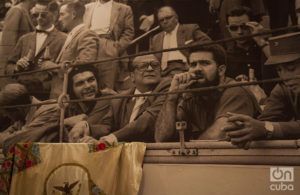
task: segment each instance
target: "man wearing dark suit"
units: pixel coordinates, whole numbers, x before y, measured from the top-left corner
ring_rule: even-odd
[[[30,18],[29,11],[34,5],[35,4],[35,0],[20,0],[20,3],[10,9],[7,13],[4,22],[2,33],[2,39],[0,49],[0,55],[1,59],[0,64],[0,74],[3,74],[4,72],[8,57],[12,54],[14,48],[19,38],[23,35],[34,30],[34,26]]]
[[[117,57],[123,54],[129,45],[130,41],[134,38],[134,34],[133,15],[130,7],[124,4],[118,3],[111,0],[99,0],[86,5],[86,11],[84,17],[84,22],[89,28],[97,33],[100,38],[100,43],[99,58],[103,59],[106,58],[112,58]],[[115,62],[111,62],[107,63],[103,63],[99,68],[100,78],[104,84],[108,87],[113,89],[118,78],[117,72],[120,70],[119,63]]]
[[[111,144],[116,143],[119,141],[135,141],[154,142],[154,125],[158,114],[165,99],[165,96],[143,96],[145,97],[125,98],[112,100],[110,111],[104,118],[102,123],[98,125],[94,125],[90,126],[88,133],[91,137],[85,137],[80,140],[83,142],[96,142],[95,138],[104,141],[106,141]],[[135,86],[135,87],[124,92],[123,95],[146,94],[160,92],[167,92],[171,81],[166,78],[161,80],[160,71],[160,63],[154,55],[148,55],[146,56],[142,56],[135,58],[130,66],[131,71],[130,76]],[[81,131],[80,125],[78,129],[70,134]],[[84,135],[84,131],[78,134]]]
[[[38,25],[35,32],[28,33],[20,38],[14,50],[13,55],[10,56],[6,70],[6,74],[11,74],[25,71],[30,70],[35,70],[41,68],[41,63],[44,59],[51,60],[55,60],[62,48],[66,38],[65,34],[57,30],[54,26],[55,19],[58,15],[59,8],[57,2],[38,1],[34,8],[35,12],[34,16],[38,19],[37,20]],[[49,75],[43,74],[44,75],[39,74],[22,76],[23,79],[31,79],[37,77],[45,84],[45,80],[47,80]]]
[[[194,24],[179,24],[178,20],[178,16],[173,8],[168,6],[166,6],[159,9],[157,15],[158,21],[163,31],[153,37],[151,41],[151,51],[157,51],[165,49],[180,47],[193,43],[201,43],[211,40],[207,35],[200,30],[198,25]],[[172,76],[177,73],[183,72],[188,70],[187,61],[188,51],[176,50],[176,51],[159,53],[155,54],[157,58],[161,61],[162,75],[165,76]]]
[[[99,46],[99,41],[97,35],[92,31],[87,28],[83,23],[83,16],[85,12],[85,8],[83,4],[77,1],[73,2],[68,2],[60,7],[60,16],[59,20],[68,33],[67,38],[58,56],[54,62],[50,61],[45,61],[43,64],[43,68],[48,68],[55,67],[59,64],[63,64],[64,62],[81,63],[85,62],[94,61],[97,59]],[[57,98],[62,91],[62,87],[63,79],[61,74],[57,72],[53,72],[54,75],[52,80],[51,87],[50,98]]]

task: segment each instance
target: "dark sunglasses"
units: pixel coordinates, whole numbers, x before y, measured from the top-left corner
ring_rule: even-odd
[[[145,62],[141,64],[137,65],[135,65],[135,68],[138,70],[143,72],[147,70],[150,65],[152,68],[152,69],[156,70],[160,69],[160,63],[157,61],[151,61],[149,62]]]
[[[42,18],[46,18],[48,14],[48,12],[41,12],[37,13],[33,13],[32,16],[32,17],[37,18],[40,16]]]
[[[236,31],[240,28],[242,30],[249,30],[249,26],[245,25],[247,24],[242,24],[240,25],[229,25],[227,26],[230,31]]]
[[[173,15],[171,16],[167,16],[158,20],[160,23],[164,21],[165,20],[169,20],[175,16]]]

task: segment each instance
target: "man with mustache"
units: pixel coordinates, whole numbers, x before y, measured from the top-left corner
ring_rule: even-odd
[[[68,92],[71,100],[79,99],[88,100],[96,98],[103,96],[108,95],[107,91],[102,90],[99,82],[98,73],[98,69],[91,65],[85,65],[83,66],[74,67],[69,74],[68,87]],[[90,101],[71,103],[69,105],[66,112],[66,117],[64,123],[67,128],[71,128],[75,126],[75,124],[81,121],[85,121],[89,124],[95,124],[101,122],[101,121],[105,115],[109,110],[110,100],[103,100],[99,101]]]
[[[111,108],[100,124],[96,125],[90,125],[88,129],[87,129],[85,124],[81,123],[75,126],[82,126],[72,130],[69,134],[69,138],[74,141],[87,142],[97,142],[99,138],[109,144],[114,144],[119,142],[117,141],[135,141],[154,142],[154,125],[158,114],[165,99],[165,96],[142,96],[144,97],[139,97],[116,99],[112,99]],[[130,65],[130,77],[135,86],[121,94],[123,95],[146,94],[168,91],[170,80],[161,78],[161,73],[160,64],[157,58],[153,55],[137,56]],[[83,136],[87,136],[79,140],[78,139]]]
[[[227,122],[226,112],[235,112],[253,116],[260,110],[252,93],[243,87],[230,88],[191,93],[186,93],[181,96],[178,94],[169,94],[158,117],[156,124],[155,137],[156,142],[173,141],[178,137],[175,127],[176,121],[187,121],[187,130],[185,136],[187,140],[194,139],[220,139],[224,138],[224,134],[221,129]],[[226,55],[224,49],[217,44],[212,46],[197,48],[192,48],[189,57],[189,71],[184,73],[176,74],[172,80],[169,92],[173,92],[190,88],[197,88],[215,86],[226,84],[231,84],[235,82],[232,78],[225,77],[226,65]]]
[[[258,118],[258,120],[245,115],[233,113],[229,113],[229,121],[233,124],[239,124],[238,126],[234,125],[229,125],[224,128],[231,143],[242,146],[249,141],[259,139],[295,139],[300,137],[300,97],[299,99],[300,91],[300,79],[292,79],[278,84],[275,86],[266,102],[266,105],[263,112]],[[300,32],[292,33],[275,37],[269,39],[271,54],[265,65],[271,65],[275,66],[279,77],[283,79],[294,77],[300,75],[300,48],[299,44],[300,40]]]

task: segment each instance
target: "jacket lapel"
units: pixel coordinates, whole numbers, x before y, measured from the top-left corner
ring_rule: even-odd
[[[46,39],[40,49],[37,53],[36,56],[39,56],[41,53],[46,47],[47,46],[54,40],[57,34],[56,32],[58,31],[55,29],[53,31],[49,33]]]
[[[177,41],[178,47],[184,46],[185,42],[185,29],[181,27],[183,26],[181,25],[179,25],[177,33]]]
[[[111,16],[110,21],[110,26],[108,34],[109,33],[111,33],[112,32],[114,27],[119,15],[120,11],[120,6],[114,2],[112,2]]]
[[[85,28],[85,26],[81,27],[78,31],[74,33],[72,37],[67,37],[67,38],[58,56],[56,60],[56,63],[59,63],[61,57],[66,48],[70,47],[69,46],[72,42]]]

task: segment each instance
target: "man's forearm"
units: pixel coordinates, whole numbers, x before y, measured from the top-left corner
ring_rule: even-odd
[[[177,108],[177,101],[172,101],[166,100],[166,101],[163,106],[161,112],[160,112],[156,122],[155,133],[155,141],[158,142],[168,141],[174,136],[175,132],[175,127]]]
[[[297,139],[300,138],[300,120],[296,120],[298,121],[280,122],[274,122],[274,130],[273,139],[282,139],[293,138]]]

